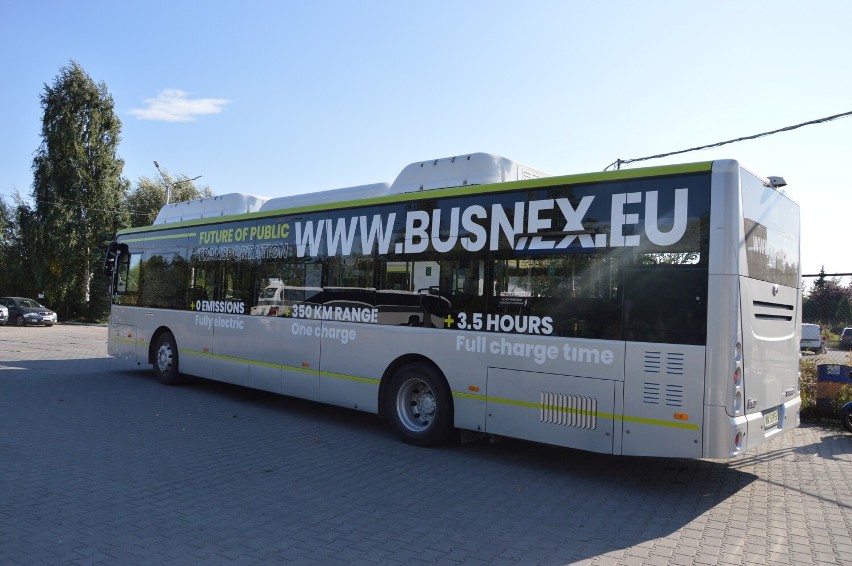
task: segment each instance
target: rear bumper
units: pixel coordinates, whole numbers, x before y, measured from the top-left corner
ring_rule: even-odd
[[[763,411],[735,417],[727,415],[724,407],[712,406],[705,406],[704,458],[727,459],[738,457],[764,443],[800,425],[800,416],[801,398],[797,395],[784,403]],[[775,410],[779,411],[777,424],[767,427],[765,415]]]

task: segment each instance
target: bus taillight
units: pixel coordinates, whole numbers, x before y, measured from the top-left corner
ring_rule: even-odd
[[[734,404],[731,408],[735,417],[742,413],[743,388],[742,359],[742,346],[741,342],[736,342],[733,363],[734,369],[732,374],[732,386],[731,391],[732,395],[729,401]]]

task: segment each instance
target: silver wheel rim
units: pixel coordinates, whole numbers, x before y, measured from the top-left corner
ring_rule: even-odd
[[[170,372],[172,364],[172,350],[171,345],[167,342],[165,342],[158,348],[156,360],[159,371],[163,374],[167,374]]]
[[[431,425],[437,411],[437,399],[431,387],[423,380],[416,378],[409,378],[400,388],[397,396],[396,405],[397,414],[402,424],[408,429],[415,432],[421,432],[427,430]]]

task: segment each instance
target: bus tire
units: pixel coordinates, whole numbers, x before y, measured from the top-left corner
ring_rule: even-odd
[[[435,446],[448,440],[453,430],[453,406],[452,397],[445,381],[431,366],[425,363],[414,363],[402,367],[392,376],[386,400],[386,410],[391,426],[404,442],[419,446]]]
[[[180,381],[178,351],[174,337],[170,332],[164,332],[159,335],[155,344],[153,360],[153,367],[156,374],[161,383],[168,385],[177,385]]]

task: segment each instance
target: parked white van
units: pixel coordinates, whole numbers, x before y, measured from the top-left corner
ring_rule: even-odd
[[[822,336],[821,327],[816,324],[802,324],[802,331],[800,345],[800,351],[811,351],[815,353],[825,353],[826,351],[825,343]]]

